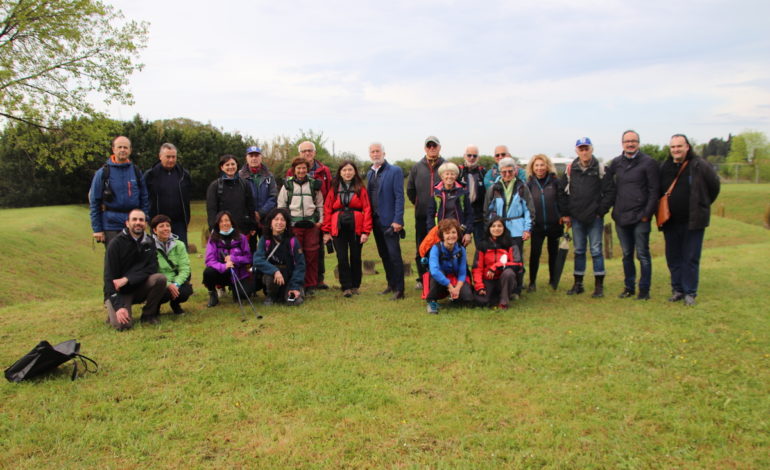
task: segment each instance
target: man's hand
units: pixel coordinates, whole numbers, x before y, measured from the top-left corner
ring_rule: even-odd
[[[392,227],[394,232],[400,232],[403,228],[404,227],[400,224],[394,222],[394,223],[391,224],[391,228]]]
[[[332,238],[332,236],[328,233],[324,233],[323,236],[323,244],[325,244],[329,242]]]
[[[172,299],[176,299],[179,295],[179,287],[172,283],[169,283],[167,287],[168,290]]]
[[[129,323],[130,322],[130,318],[129,314],[128,309],[124,308],[121,308],[116,311],[116,318],[118,322],[119,323],[124,325]]]
[[[365,244],[366,242],[369,238],[369,234],[362,233],[360,237],[360,244]]]
[[[105,241],[105,233],[103,232],[97,232],[93,233],[93,237],[97,243],[104,243]]]
[[[283,276],[281,272],[277,270],[274,274],[274,282],[278,285],[280,286],[285,284],[285,281]]]
[[[461,242],[463,246],[468,246],[468,245],[471,241],[472,237],[470,233],[463,235],[462,240],[462,242]]]
[[[525,241],[529,239],[530,237],[530,232],[528,231],[524,231],[522,235],[522,240]]]
[[[123,277],[121,278],[112,280],[114,288],[118,291],[124,286],[128,283],[128,281],[127,277]]]
[[[571,226],[571,221],[570,217],[566,216],[562,217],[561,217],[559,222],[560,224],[564,224],[568,230]]]

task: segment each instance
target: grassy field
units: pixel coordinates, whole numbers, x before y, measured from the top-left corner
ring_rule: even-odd
[[[289,467],[334,468],[770,468],[770,323],[768,317],[770,266],[770,233],[753,220],[767,205],[769,185],[724,185],[721,198],[729,218],[713,217],[703,256],[699,305],[691,309],[665,302],[669,292],[661,234],[653,233],[653,290],[650,302],[616,299],[623,279],[618,257],[608,261],[607,299],[567,298],[568,275],[557,293],[544,288],[519,300],[507,311],[444,308],[438,316],[427,315],[415,290],[401,303],[386,302],[375,293],[384,287],[384,275],[365,276],[362,295],[344,300],[338,291],[324,291],[298,309],[258,306],[265,319],[244,318],[228,299],[215,309],[205,309],[205,291],[199,283],[203,259],[193,254],[195,293],[182,316],[163,315],[162,324],[117,334],[103,323],[105,312],[100,303],[102,245],[92,246],[86,208],[72,206],[0,211],[0,362],[5,368],[42,339],[55,342],[76,338],[83,343],[83,353],[99,361],[100,371],[70,383],[67,365],[53,376],[29,383],[0,385],[0,468],[266,468]],[[190,239],[199,243],[202,207],[198,204]],[[373,242],[367,244],[364,259],[376,259]],[[402,244],[407,258],[414,253],[412,238]],[[327,255],[329,274],[337,261]]]

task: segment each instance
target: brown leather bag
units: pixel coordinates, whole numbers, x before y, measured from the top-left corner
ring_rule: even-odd
[[[670,219],[671,215],[669,204],[669,197],[675,186],[680,176],[689,162],[687,159],[680,168],[674,180],[664,195],[660,198],[656,215],[657,226],[660,228]]]

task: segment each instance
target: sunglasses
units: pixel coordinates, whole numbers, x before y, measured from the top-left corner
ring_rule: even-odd
[[[473,158],[478,158],[478,154],[466,154],[466,157]]]
[[[497,153],[493,156],[498,157],[503,157],[507,156],[507,153]]]
[[[514,170],[510,169],[506,170],[500,170],[500,173],[503,174],[510,174],[514,172]]]
[[[430,143],[426,144],[426,148],[435,148],[439,145],[433,142],[428,142]]]

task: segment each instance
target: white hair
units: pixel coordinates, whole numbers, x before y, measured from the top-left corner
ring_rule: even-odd
[[[378,146],[384,154],[385,150],[385,148],[383,144],[375,141],[375,142],[370,143],[369,148],[370,151],[373,146]]]
[[[316,151],[316,147],[314,143],[310,141],[303,141],[303,142],[299,144],[297,148],[299,153],[301,153],[301,145],[305,143],[309,143],[311,146],[313,151]]]

